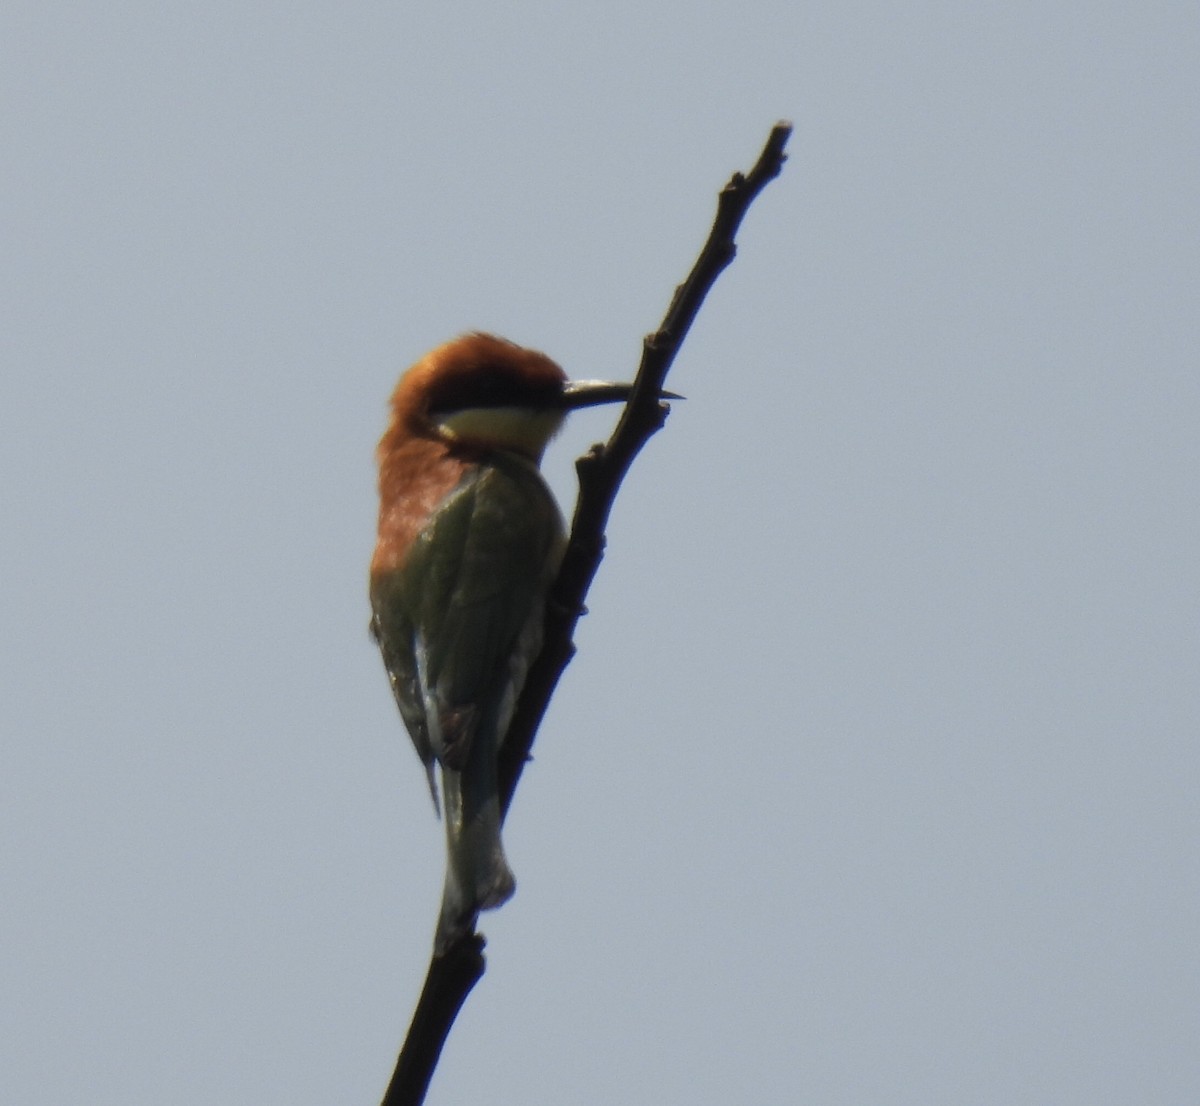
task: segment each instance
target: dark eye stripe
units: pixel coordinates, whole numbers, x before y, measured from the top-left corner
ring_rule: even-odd
[[[458,410],[477,408],[516,407],[553,408],[561,406],[562,387],[553,383],[532,385],[527,379],[499,372],[496,366],[489,366],[465,378],[449,381],[444,389],[440,389],[431,396],[429,412],[436,415]]]

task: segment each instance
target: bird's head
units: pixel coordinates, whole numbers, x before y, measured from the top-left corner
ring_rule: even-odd
[[[403,375],[392,397],[393,426],[409,435],[484,448],[511,450],[538,462],[546,446],[560,428],[568,412],[575,408],[628,399],[633,385],[589,381],[569,382],[561,367],[545,355],[489,334],[471,333],[434,348]]]

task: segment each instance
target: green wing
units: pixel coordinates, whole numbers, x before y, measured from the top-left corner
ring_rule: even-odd
[[[502,718],[532,657],[527,654],[539,648],[542,604],[561,555],[563,526],[556,504],[533,464],[502,454],[489,463],[470,469],[418,538],[401,568],[374,597],[377,626],[382,625],[385,657],[401,710],[422,759],[460,767],[480,725],[497,726],[508,721]]]

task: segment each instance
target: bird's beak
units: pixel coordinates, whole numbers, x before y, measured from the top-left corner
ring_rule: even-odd
[[[563,390],[563,406],[567,411],[583,407],[627,400],[633,392],[634,384],[584,380],[565,383]],[[660,391],[659,399],[683,399],[680,395],[666,391]]]

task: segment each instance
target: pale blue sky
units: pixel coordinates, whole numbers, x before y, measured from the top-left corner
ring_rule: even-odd
[[[425,970],[441,884],[442,836],[366,629],[365,573],[374,526],[373,449],[397,373],[434,343],[479,327],[546,350],[577,377],[626,377],[708,230],[716,191],[733,169],[749,167],[776,118],[795,119],[790,164],[749,213],[737,258],[705,308],[668,384],[688,396],[637,464],[612,517],[609,552],[506,832],[518,896],[486,921],[490,970],[459,1018],[429,1103],[1188,1105],[1200,1100],[1200,574],[1199,570],[1200,12],[1186,3],[311,4],[8,2],[0,19],[4,316],[0,360],[0,1102],[23,1106],[322,1106],[379,1101]],[[609,430],[611,414],[586,412],[547,458],[548,478],[569,507],[573,456]]]

